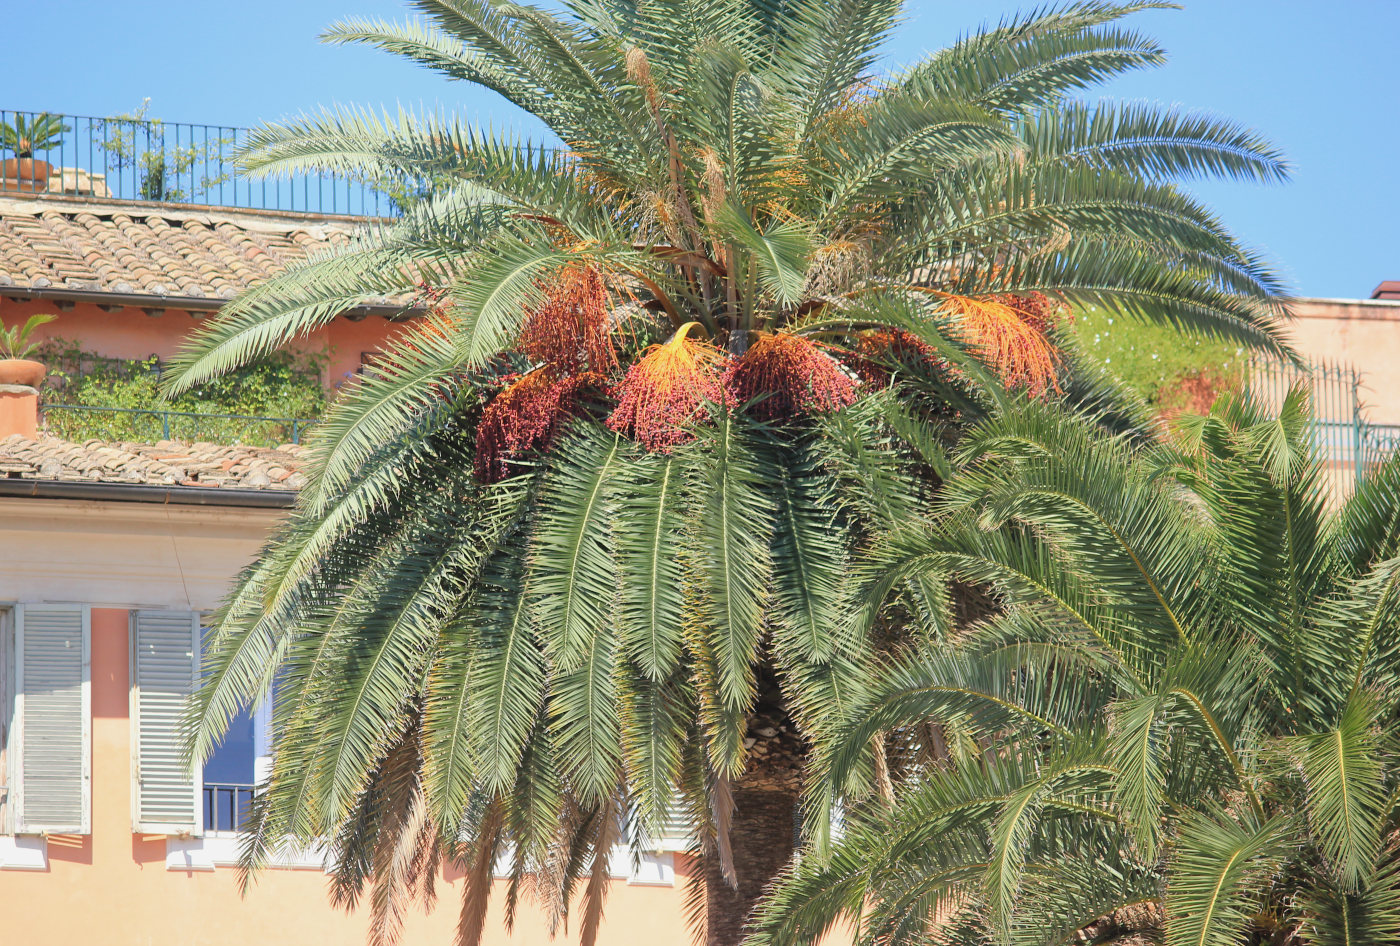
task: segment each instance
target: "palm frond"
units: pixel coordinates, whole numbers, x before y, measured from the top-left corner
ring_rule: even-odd
[[[612,514],[612,485],[623,464],[621,437],[588,425],[578,425],[553,453],[551,468],[545,478],[540,503],[543,516],[531,539],[530,572],[533,623],[551,646],[551,661],[564,673],[570,673],[586,660],[583,656],[610,623],[618,583],[607,526]]]
[[[1237,821],[1220,812],[1213,816],[1193,813],[1184,820],[1174,862],[1174,873],[1167,890],[1166,903],[1168,917],[1166,942],[1171,946],[1234,946],[1247,931],[1256,912],[1262,881],[1278,870],[1289,851],[1287,818],[1280,816],[1265,822]]]

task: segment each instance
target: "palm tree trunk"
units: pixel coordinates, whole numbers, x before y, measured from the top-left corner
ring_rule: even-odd
[[[796,818],[808,748],[784,706],[776,671],[766,663],[759,665],[756,682],[757,698],[746,725],[747,762],[743,775],[732,785],[729,839],[737,888],[726,879],[718,856],[704,858],[704,878],[706,889],[706,946],[736,946],[743,939],[743,931],[753,909],[771,881],[790,861],[799,839]]]
[[[751,911],[769,883],[787,863],[793,852],[795,841],[795,813],[798,799],[795,792],[776,789],[736,789],[733,794],[735,804],[730,832],[737,889],[725,880],[718,857],[705,858],[706,910],[706,946],[735,946],[742,940],[744,927]]]

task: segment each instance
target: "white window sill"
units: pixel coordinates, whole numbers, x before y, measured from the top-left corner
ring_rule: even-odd
[[[630,849],[622,843],[614,847],[609,856],[609,876],[616,879],[625,879],[629,885],[646,886],[665,886],[670,887],[675,885],[674,856],[665,850],[643,853],[634,864]],[[501,851],[493,867],[493,877],[497,879],[511,878],[513,851],[508,848]]]
[[[17,870],[44,871],[48,869],[47,852],[47,838],[40,836],[0,836],[0,870]]]
[[[624,845],[617,845],[612,851],[609,860],[609,875],[618,879],[626,879],[629,885],[658,886],[674,886],[674,860],[672,854],[664,852],[648,852],[642,854],[634,860],[631,851]]]
[[[170,871],[213,871],[219,868],[234,867],[238,865],[242,841],[239,835],[219,833],[197,838],[167,838],[166,869]],[[318,846],[301,847],[288,844],[276,852],[265,866],[274,869],[325,870],[326,851]]]
[[[635,865],[629,864],[628,885],[675,887],[674,857],[672,853],[666,852],[642,854]]]

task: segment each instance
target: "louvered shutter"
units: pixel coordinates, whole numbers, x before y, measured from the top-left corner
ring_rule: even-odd
[[[682,799],[678,797],[667,807],[665,816],[660,827],[659,836],[654,839],[654,849],[663,852],[686,852],[690,850],[695,840],[695,834],[690,825]]]
[[[15,799],[10,775],[11,739],[10,734],[16,720],[13,709],[13,696],[15,673],[13,653],[14,640],[13,629],[13,613],[11,608],[4,607],[0,609],[0,835],[13,834],[14,824],[12,812]]]
[[[136,750],[136,782],[134,800],[136,829],[141,832],[169,834],[196,833],[199,827],[199,774],[183,761],[180,724],[198,676],[200,627],[197,613],[169,611],[137,611],[132,618],[134,731]]]
[[[83,606],[21,605],[16,608],[16,747],[13,746],[16,802],[16,830],[20,833],[90,833],[90,622],[88,610]]]

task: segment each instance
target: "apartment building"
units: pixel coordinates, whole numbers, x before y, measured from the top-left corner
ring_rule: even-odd
[[[368,917],[331,908],[320,850],[286,849],[243,897],[236,869],[241,822],[260,774],[271,761],[266,711],[246,713],[198,772],[182,765],[178,724],[183,701],[199,679],[202,627],[237,572],[255,556],[302,484],[303,447],[294,442],[247,444],[179,436],[196,418],[173,416],[159,404],[109,410],[130,429],[134,419],[148,437],[62,439],[51,434],[65,409],[34,387],[0,383],[0,842],[0,942],[38,944],[254,943],[352,944],[364,941]],[[230,297],[374,222],[370,215],[346,213],[357,193],[344,181],[297,181],[301,196],[234,188],[154,186],[147,157],[145,175],[75,162],[76,143],[42,180],[0,176],[0,322],[11,327],[40,312],[57,315],[36,336],[74,340],[99,357],[160,363]],[[683,942],[684,841],[672,838],[638,861],[618,852],[602,942]],[[368,299],[349,307],[302,343],[321,354],[323,382],[332,393],[414,312],[404,301]],[[462,879],[450,870],[439,881],[439,908],[408,917],[406,944],[452,943]],[[525,908],[508,936],[499,901],[487,926],[489,943],[540,943],[550,938],[541,916]],[[145,134],[178,138],[180,129],[168,124]],[[287,440],[300,440],[296,423],[278,428]],[[70,137],[84,122],[65,117]]]

